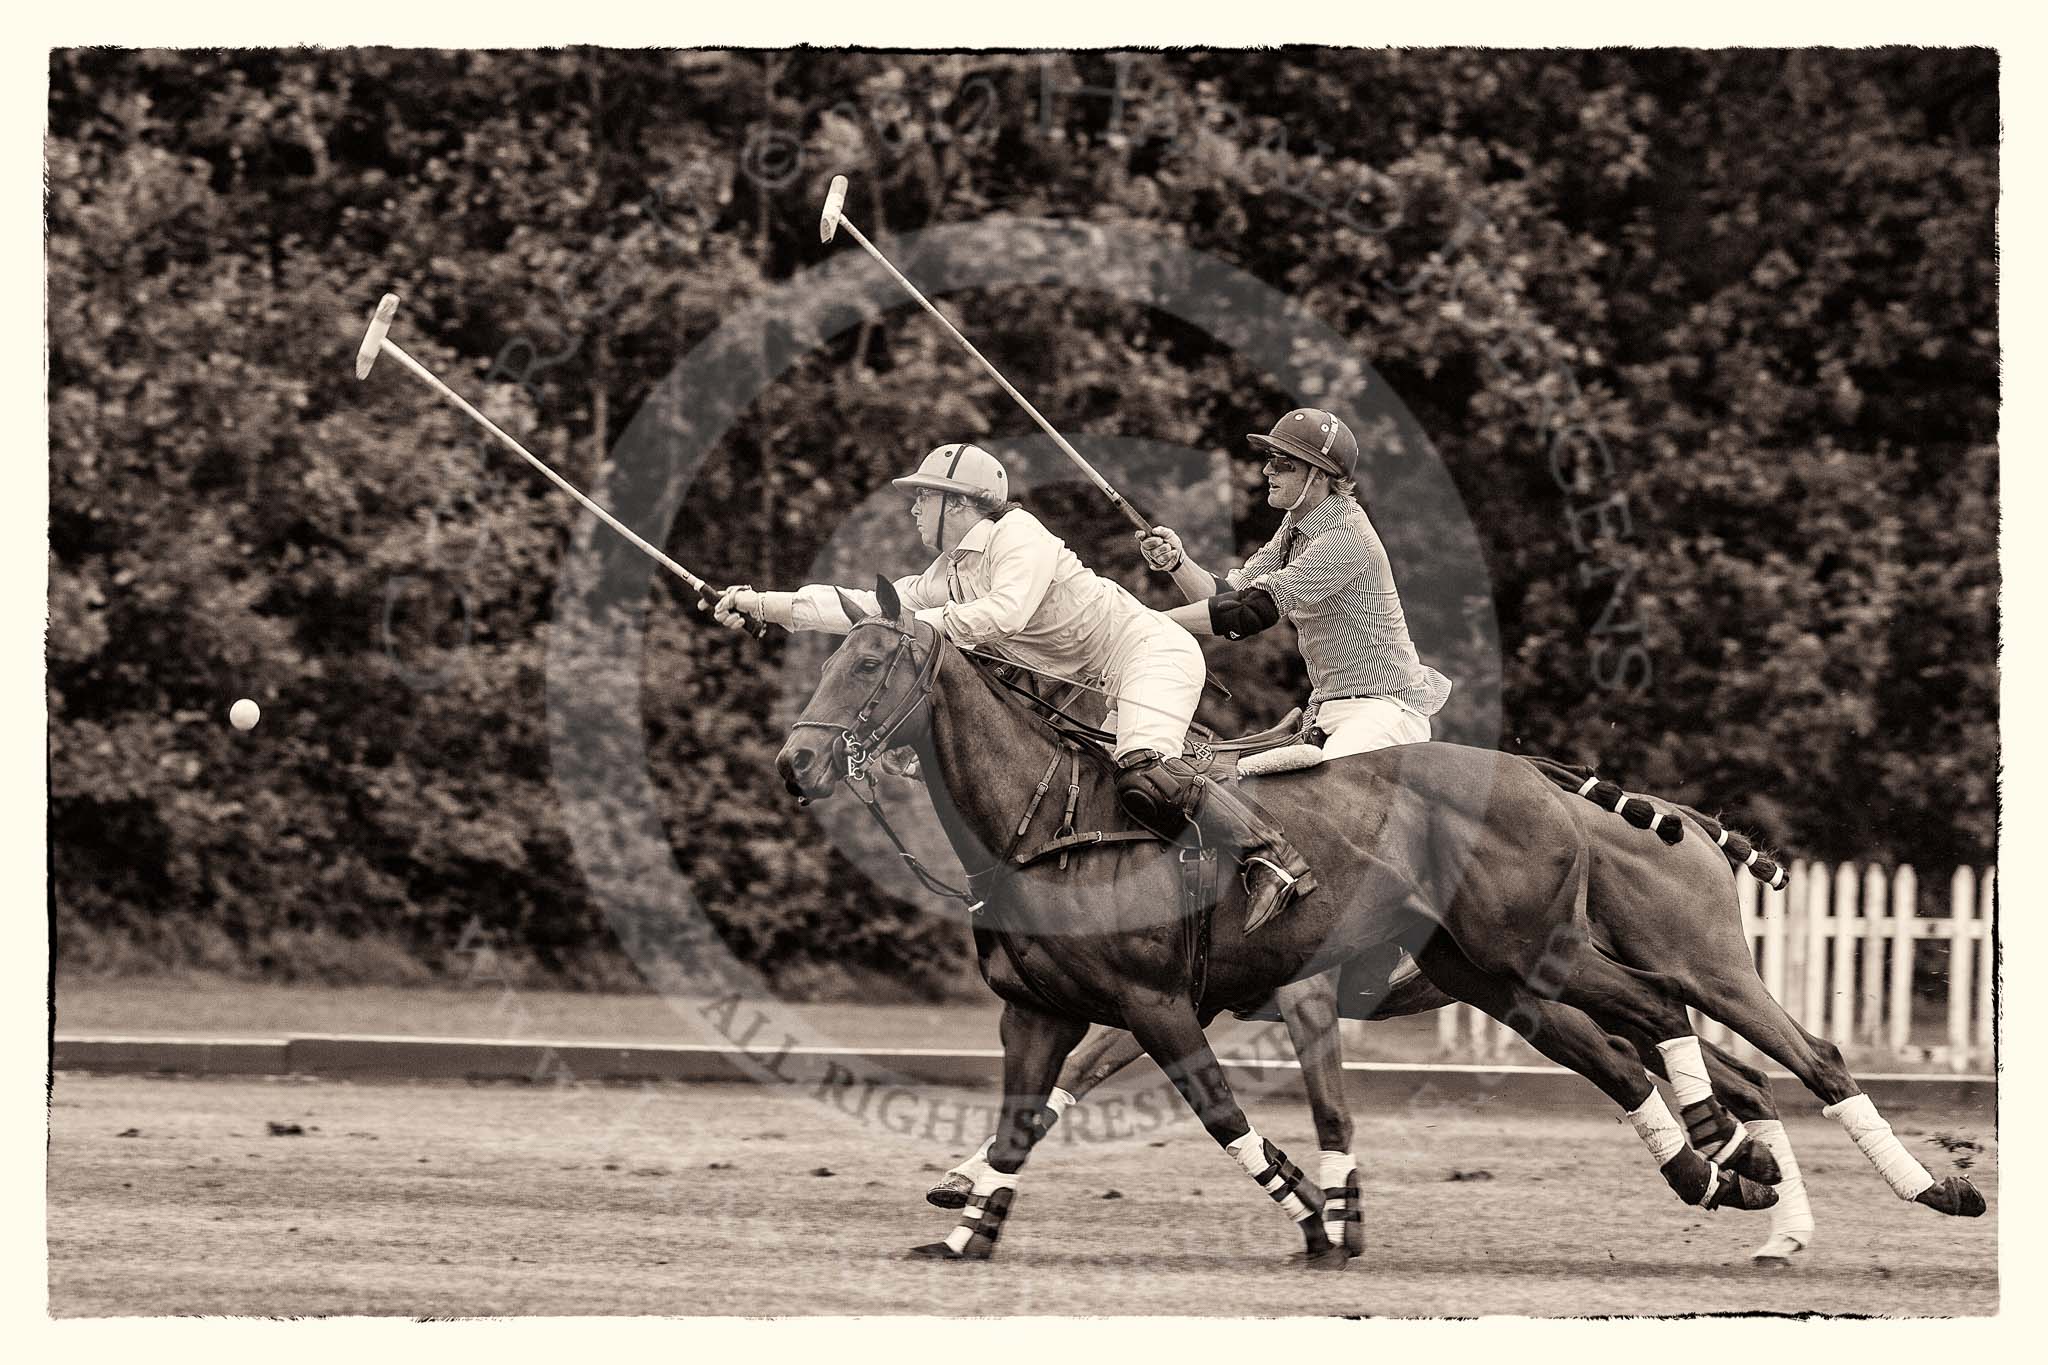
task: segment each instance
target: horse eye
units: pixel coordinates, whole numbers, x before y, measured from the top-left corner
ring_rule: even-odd
[[[870,674],[878,670],[881,665],[878,659],[870,657],[862,660],[856,671],[863,674]]]

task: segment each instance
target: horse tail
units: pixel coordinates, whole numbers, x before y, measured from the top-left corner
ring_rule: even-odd
[[[1530,755],[1529,761],[1558,785],[1586,798],[1604,809],[1621,815],[1637,828],[1654,830],[1668,844],[1677,844],[1682,836],[1682,821],[1659,811],[1646,799],[1625,793],[1618,785],[1598,778],[1591,768]],[[1696,821],[1733,864],[1743,868],[1773,890],[1783,890],[1789,881],[1789,869],[1781,860],[1760,850],[1752,839],[1725,827],[1717,820],[1689,806],[1672,803],[1685,816]]]
[[[1789,868],[1779,859],[1762,851],[1749,838],[1725,827],[1717,820],[1689,807],[1679,806],[1682,811],[1701,825],[1733,864],[1747,869],[1750,874],[1774,890],[1783,890],[1789,882]]]
[[[1660,810],[1647,799],[1627,793],[1615,783],[1598,778],[1591,769],[1530,755],[1528,760],[1560,787],[1571,791],[1610,812],[1619,814],[1634,827],[1652,831],[1668,845],[1676,845],[1683,837],[1683,823],[1680,818]]]

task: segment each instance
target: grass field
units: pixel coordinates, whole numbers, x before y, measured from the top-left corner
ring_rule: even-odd
[[[951,1225],[920,1193],[967,1144],[895,1134],[878,1113],[854,1119],[800,1090],[718,1085],[544,1087],[108,1078],[61,1074],[54,1087],[48,1190],[50,1305],[53,1315],[1167,1314],[1576,1315],[1773,1311],[1915,1316],[1988,1314],[1997,1308],[1998,1143],[1988,1130],[1959,1131],[1917,1114],[1897,1122],[1902,1141],[1940,1175],[1955,1167],[1933,1134],[1980,1143],[1969,1170],[1992,1204],[1983,1220],[1950,1220],[1895,1199],[1833,1124],[1809,1115],[1791,1121],[1820,1225],[1816,1244],[1791,1270],[1760,1272],[1746,1258],[1766,1228],[1763,1214],[1698,1215],[1669,1196],[1628,1130],[1592,1104],[1581,1114],[1415,1110],[1362,1116],[1356,1148],[1366,1166],[1368,1254],[1341,1274],[1307,1274],[1286,1262],[1299,1240],[1274,1208],[1187,1118],[1114,1143],[1053,1142],[1033,1158],[997,1260],[986,1265],[916,1263],[903,1254]],[[1253,1117],[1298,1158],[1314,1149],[1305,1108],[1264,1101]],[[918,1102],[986,1103],[986,1095],[920,1094]]]

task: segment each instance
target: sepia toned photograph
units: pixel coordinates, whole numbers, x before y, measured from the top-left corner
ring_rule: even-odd
[[[47,1303],[49,1318],[1991,1318],[2001,1313],[2001,52],[1991,47],[1286,47],[51,47],[43,137],[47,475]]]

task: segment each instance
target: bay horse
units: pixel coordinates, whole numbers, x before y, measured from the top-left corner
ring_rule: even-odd
[[[1584,830],[1592,857],[1588,887],[1588,912],[1596,943],[1610,955],[1645,969],[1660,958],[1697,971],[1700,963],[1750,961],[1732,877],[1741,876],[1716,849],[1721,826],[1698,812],[1656,801],[1657,809],[1683,822],[1693,835],[1684,849],[1667,849],[1612,814],[1568,801]],[[1341,969],[1354,989],[1340,1002],[1336,971],[1280,987],[1270,1008],[1245,1017],[1280,1018],[1296,1053],[1319,1144],[1325,1151],[1350,1152],[1355,1131],[1344,1091],[1340,1017],[1381,1020],[1420,1014],[1461,1002],[1473,1004],[1529,1034],[1529,1023],[1486,993],[1446,990],[1405,956],[1397,962],[1382,954],[1376,963],[1354,962]],[[1751,1255],[1760,1262],[1783,1263],[1810,1244],[1815,1229],[1794,1155],[1767,1074],[1710,1043],[1701,1044],[1715,1096],[1761,1145],[1754,1158],[1737,1169],[1777,1189],[1769,1236]],[[1073,1055],[1059,1084],[1078,1101],[1145,1054],[1129,1033],[1110,1029]],[[1326,1230],[1355,1255],[1364,1248],[1355,1194],[1337,1221],[1326,1216]],[[966,1199],[967,1181],[953,1175],[930,1189],[926,1199],[940,1208],[960,1208]],[[1628,1038],[1645,1073],[1663,1077],[1668,1069],[1653,1040],[1638,1035]],[[1920,1200],[1940,1208],[1942,1196],[1923,1193]]]
[[[1714,981],[1756,976],[1733,882],[1743,855],[1720,856],[1726,845],[1720,823],[1687,806],[1646,798],[1694,834],[1681,848],[1665,848],[1606,813],[1573,801],[1591,852],[1587,912],[1601,949],[1633,965],[1675,964],[1679,994],[1696,1002],[1715,997]],[[1465,1000],[1516,1026],[1518,1020],[1492,1000],[1442,988],[1429,974],[1411,969],[1371,975],[1370,1013],[1341,1013],[1336,972],[1283,986],[1273,1002],[1296,1051],[1319,1142],[1325,1150],[1349,1152],[1354,1128],[1344,1093],[1339,1017],[1387,1019],[1425,1012]],[[1759,1262],[1782,1263],[1809,1245],[1815,1227],[1767,1074],[1709,1043],[1702,1045],[1714,1091],[1781,1167],[1792,1197],[1773,1206],[1771,1236],[1751,1254]],[[1091,1042],[1062,1073],[1061,1086],[1078,1100],[1144,1054],[1128,1033],[1109,1031]],[[1978,1216],[1986,1210],[1980,1193],[1962,1176],[1931,1182],[1907,1198],[1949,1215]],[[1650,1039],[1630,1038],[1644,1069],[1663,1076],[1664,1060]],[[1353,1255],[1363,1248],[1355,1201],[1346,1208],[1342,1232]],[[1820,1069],[1842,1067],[1838,1049],[1806,1034]],[[958,1178],[935,1186],[926,1197],[940,1207],[958,1207]],[[1775,1185],[1777,1173],[1747,1172]],[[1840,1083],[1823,1074],[1821,1084]]]
[[[1093,1021],[1127,1028],[1174,1084],[1208,1132],[1301,1228],[1309,1265],[1342,1266],[1344,1254],[1323,1229],[1318,1189],[1242,1115],[1202,1030],[1221,1009],[1257,1004],[1281,984],[1316,974],[1378,943],[1419,942],[1432,981],[1457,980],[1459,993],[1495,998],[1503,1012],[1540,1019],[1531,1041],[1618,1099],[1649,1089],[1633,1051],[1616,1031],[1665,1040],[1691,1036],[1683,1005],[1664,980],[1610,958],[1593,943],[1585,908],[1591,858],[1582,829],[1543,774],[1514,756],[1448,744],[1407,745],[1332,764],[1265,793],[1269,808],[1333,889],[1297,904],[1253,939],[1243,935],[1245,895],[1233,884],[1214,903],[1215,952],[1199,955],[1178,908],[1185,852],[1134,831],[1120,810],[1105,762],[1075,766],[1067,826],[1092,830],[1079,855],[1088,877],[1014,855],[1038,808],[1027,784],[1041,769],[1040,796],[1069,747],[1038,718],[1011,704],[930,624],[905,614],[891,584],[878,579],[873,616],[842,596],[852,626],[776,759],[791,792],[816,800],[892,744],[909,743],[923,760],[940,820],[978,898],[977,950],[985,979],[1003,1000],[1004,1091],[995,1143],[959,1229],[921,1253],[983,1259],[993,1253],[1060,1066]],[[1665,1174],[1690,1202],[1766,1207],[1769,1192],[1680,1144]],[[1856,1094],[1844,1070],[1840,1099]]]

